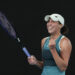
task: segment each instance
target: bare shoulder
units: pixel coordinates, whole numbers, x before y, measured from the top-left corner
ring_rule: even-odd
[[[43,46],[45,42],[45,41],[47,38],[48,37],[44,37],[41,41],[41,48],[43,48]]]
[[[71,42],[69,38],[65,36],[65,37],[61,39],[60,46],[63,51],[63,49],[66,50],[66,48],[70,50],[72,50],[72,46]]]

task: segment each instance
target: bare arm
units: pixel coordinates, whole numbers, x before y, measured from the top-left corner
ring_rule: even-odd
[[[37,64],[36,65],[41,68],[42,68],[44,63],[42,62],[44,61],[41,61],[37,60]],[[41,49],[42,49],[46,39],[47,38],[43,38],[41,41]]]
[[[29,64],[34,65],[38,66],[36,67],[42,68],[43,66],[43,61],[41,61],[37,60],[35,56],[31,55],[31,57],[28,57],[28,60]],[[43,40],[42,38],[41,44],[41,48],[42,48],[46,39],[45,37]]]
[[[50,50],[52,51],[51,52],[56,63],[56,64],[61,71],[65,71],[67,68],[70,56],[72,48],[72,46],[70,40],[66,38],[63,38],[61,41],[60,45],[61,49],[60,56],[58,54],[55,48]]]

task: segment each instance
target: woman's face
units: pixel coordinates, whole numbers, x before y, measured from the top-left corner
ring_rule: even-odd
[[[47,23],[47,27],[48,33],[52,34],[55,33],[60,30],[61,26],[58,21],[53,21],[51,18]]]

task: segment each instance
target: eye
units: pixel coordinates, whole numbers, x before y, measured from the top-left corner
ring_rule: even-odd
[[[50,22],[50,18],[49,20],[46,22]]]
[[[52,23],[54,23],[56,22],[52,20]]]

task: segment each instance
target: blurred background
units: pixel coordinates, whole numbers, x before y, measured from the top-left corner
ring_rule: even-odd
[[[22,42],[27,48],[30,53],[30,54],[35,55],[38,60],[41,60],[41,39],[49,35],[48,34],[46,27],[46,23],[44,21],[44,16],[48,14],[57,13],[61,14],[65,19],[65,22],[67,26],[68,26],[70,31],[69,32],[66,36],[71,40],[73,48],[72,51],[70,59],[68,68],[66,72],[66,75],[74,75],[75,71],[74,70],[75,63],[74,59],[75,55],[74,52],[75,54],[74,48],[75,50],[74,41],[75,37],[74,33],[75,31],[74,26],[75,28],[74,24],[75,16],[75,5],[73,1],[71,0],[72,1],[66,0],[43,0],[39,1],[34,0],[28,1],[29,0],[21,1],[23,0],[19,1],[8,0],[4,1],[2,1],[4,0],[0,1],[0,11],[4,13],[14,28],[17,34],[20,38]],[[21,49],[16,41],[8,36],[8,35],[0,26],[0,73],[3,73],[0,75],[4,75],[4,73],[11,75],[41,75],[42,69],[37,68],[39,67],[29,65],[27,61],[27,57]]]

